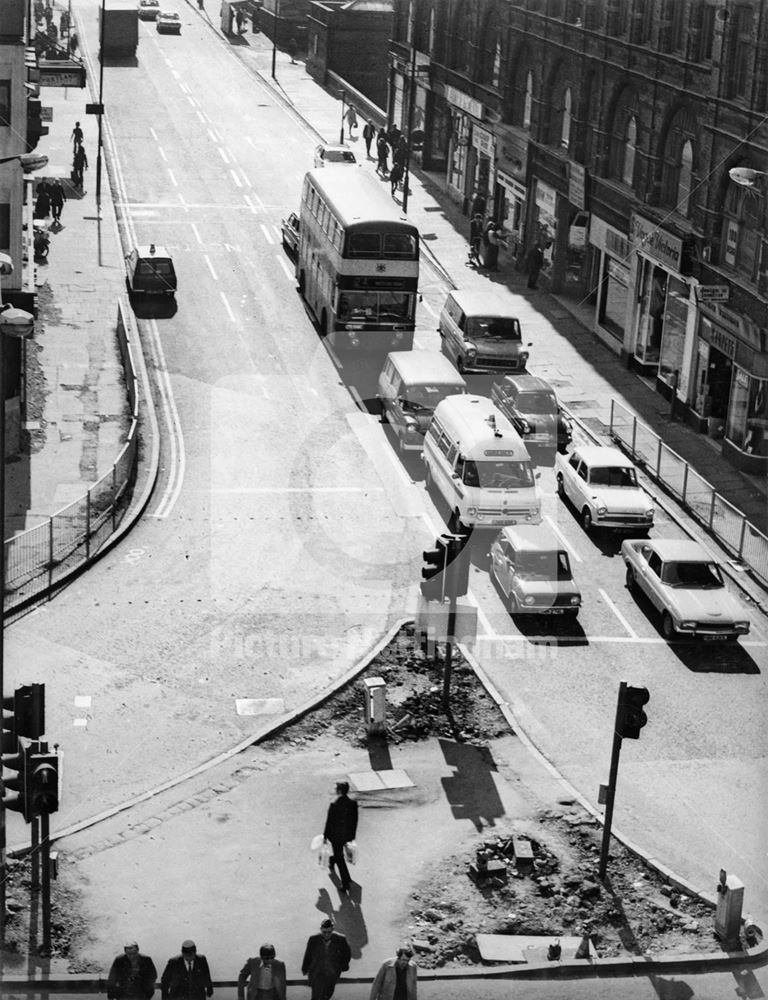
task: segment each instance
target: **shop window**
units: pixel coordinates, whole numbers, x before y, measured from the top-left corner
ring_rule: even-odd
[[[659,38],[658,45],[661,52],[670,53],[679,51],[682,46],[682,22],[685,5],[676,0],[663,0],[659,25]]]
[[[633,115],[627,124],[626,132],[623,150],[623,157],[622,170],[621,174],[623,183],[629,186],[633,185],[634,181],[637,135],[637,126],[636,119]]]
[[[726,432],[726,436],[736,447],[750,454],[761,456],[768,456],[768,381],[754,378],[740,369],[736,369],[731,396]]]
[[[686,140],[682,148],[678,178],[676,211],[681,215],[687,218],[690,214],[692,179],[693,147],[690,140]]]
[[[639,281],[640,301],[635,350],[636,357],[642,362],[648,364],[658,363],[662,339],[667,292],[667,273],[661,268],[654,265],[645,258],[641,258],[641,273]]]
[[[10,249],[10,205],[7,203],[0,203],[0,251],[8,253]]]
[[[8,79],[0,79],[0,127],[10,127],[11,123],[11,81]]]
[[[688,289],[685,283],[673,276],[669,276],[663,322],[659,362],[659,377],[671,385],[676,385],[682,369],[688,312]]]
[[[522,126],[526,129],[530,129],[532,116],[533,92],[533,77],[531,72],[529,71],[526,78]]]
[[[572,118],[572,96],[570,88],[566,88],[563,97],[563,103],[561,129],[560,143],[565,149],[569,149]]]

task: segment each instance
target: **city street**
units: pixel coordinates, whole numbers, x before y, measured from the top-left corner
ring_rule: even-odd
[[[297,709],[344,677],[397,621],[416,615],[422,553],[445,528],[447,510],[426,489],[420,456],[399,454],[392,432],[379,421],[376,381],[382,357],[338,358],[320,340],[296,290],[293,264],[280,245],[280,218],[298,207],[301,182],[318,139],[312,105],[291,109],[224,44],[189,4],[171,0],[183,19],[181,37],[158,35],[152,22],[141,22],[138,65],[105,66],[106,141],[123,247],[156,243],[172,252],[180,282],[175,306],[137,304],[137,314],[161,429],[161,475],[148,510],[127,539],[52,601],[8,628],[6,638],[11,687],[29,641],[44,651],[34,669],[47,686],[48,729],[58,734],[66,754],[65,793],[53,835],[151,791],[237,746],[276,717]],[[639,741],[624,744],[614,822],[621,832],[705,893],[712,894],[722,867],[746,884],[746,911],[768,915],[768,877],[764,838],[768,627],[764,614],[741,597],[752,632],[737,644],[694,646],[664,641],[651,606],[628,592],[617,540],[587,536],[573,511],[557,497],[553,468],[537,469],[545,519],[567,548],[584,600],[578,623],[546,618],[541,625],[513,621],[488,574],[488,538],[474,537],[469,602],[478,608],[478,634],[466,644],[529,739],[583,797],[596,805],[599,785],[607,781],[617,687],[622,680],[649,688],[648,723]],[[468,995],[460,984],[423,984],[423,997],[499,996],[686,999],[682,985],[639,977],[617,987],[610,981],[508,984],[485,980]],[[520,296],[520,320],[532,347],[530,369],[552,382],[566,408],[577,393],[582,355],[533,301]],[[191,815],[164,844],[164,873],[178,869],[179,898],[152,902],[151,926],[187,906],[185,849],[203,856],[202,824]],[[415,348],[438,350],[437,317],[450,283],[423,257]],[[133,857],[130,886],[118,892],[120,930],[142,906],[141,858]],[[91,69],[97,64],[97,3],[77,0],[75,7]],[[730,974],[687,977],[700,998],[734,996],[738,981]],[[683,513],[666,500],[657,505],[653,537],[685,537]],[[58,843],[63,854],[106,836],[97,824]],[[237,765],[226,762],[193,780],[214,787]],[[9,818],[9,844],[22,844],[28,833],[17,815]],[[246,906],[243,884],[223,884],[217,912],[230,894]],[[135,808],[108,820],[112,834],[136,821]],[[224,853],[247,851],[247,823]],[[247,803],[271,817],[255,784]],[[470,378],[470,391],[488,394],[489,379]],[[339,1000],[365,995],[351,985],[338,989]],[[89,860],[87,882],[99,879],[99,861]],[[414,182],[414,209],[430,196]],[[373,938],[365,947],[368,965],[379,955]],[[576,442],[591,440],[583,423],[576,428]]]

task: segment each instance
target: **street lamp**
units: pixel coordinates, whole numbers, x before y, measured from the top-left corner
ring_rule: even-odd
[[[38,154],[32,153],[17,154],[0,158],[0,164],[18,160],[22,167],[24,173],[30,173],[44,167],[48,164],[48,157],[42,154]],[[0,270],[0,274],[11,273]]]
[[[4,623],[6,568],[5,547],[5,422],[4,345],[6,336],[25,339],[32,335],[34,328],[34,317],[30,313],[2,302],[2,286],[0,280],[0,707],[2,703],[4,684]],[[4,939],[6,907],[6,840],[5,807],[3,801],[2,773],[0,768],[0,936],[0,941]],[[13,263],[8,255],[0,253],[0,276],[10,275],[13,271]]]
[[[734,167],[729,170],[729,178],[738,185],[754,189],[759,187],[759,179],[768,176],[768,172],[755,170],[747,167]]]

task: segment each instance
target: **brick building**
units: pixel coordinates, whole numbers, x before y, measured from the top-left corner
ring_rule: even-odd
[[[396,0],[390,59],[389,115],[403,127],[423,131],[422,166],[443,173],[450,191],[466,212],[477,202],[504,224],[519,245],[521,260],[536,241],[543,247],[548,265],[543,274],[551,289],[591,304],[594,332],[678,405],[693,426],[723,440],[723,454],[736,465],[754,472],[768,471],[768,212],[768,38],[768,0],[460,0]]]

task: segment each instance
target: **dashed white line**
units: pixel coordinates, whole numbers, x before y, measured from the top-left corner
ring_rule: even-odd
[[[230,161],[226,152],[221,146],[217,147],[218,151],[226,165],[231,162]]]
[[[268,227],[262,223],[260,227],[266,239],[269,244],[274,245],[275,240],[270,232]]]
[[[421,304],[422,304],[425,309],[436,319],[438,318],[438,314],[435,311],[426,300],[422,300]]]
[[[209,128],[207,129],[209,136],[214,144],[218,144],[220,140],[218,136],[213,129]]]
[[[229,316],[233,323],[236,322],[236,318],[224,293],[221,291],[221,297],[226,310]]]
[[[201,122],[205,123],[207,120],[207,116],[203,114],[204,113],[199,110],[196,111],[198,117]]]
[[[549,525],[551,529],[559,539],[575,561],[579,562],[583,562],[582,558],[569,542],[558,528],[555,523],[549,515],[545,515],[544,519]]]
[[[178,187],[178,185],[175,177],[173,172],[169,167],[168,169],[168,173],[171,181],[174,186]]]
[[[250,209],[253,214],[258,214],[258,209],[251,200],[248,195],[244,195],[244,199],[246,203]]]
[[[237,174],[235,170],[230,169],[230,173],[234,183],[240,188],[242,188],[242,183]]]
[[[211,263],[210,259],[208,255],[204,255],[204,259],[206,263],[213,278],[218,281],[218,277]]]
[[[158,151],[162,159],[166,162],[168,162],[167,156],[166,155],[162,147],[158,145]]]
[[[202,239],[198,230],[196,224],[192,223],[191,226],[197,242],[201,245],[203,243]]]
[[[244,169],[240,168],[240,174],[242,178],[244,183],[248,187],[252,187],[251,182]]]
[[[638,638],[637,634],[624,616],[603,588],[598,588],[601,595],[605,601],[614,613],[631,638],[637,640]]]
[[[266,211],[266,207],[259,195],[254,192],[253,196],[258,204],[258,206],[262,211]]]
[[[149,130],[153,140],[158,143],[158,137],[155,131],[151,126]]]
[[[188,87],[182,81],[179,85],[180,89],[186,94],[190,92]]]

